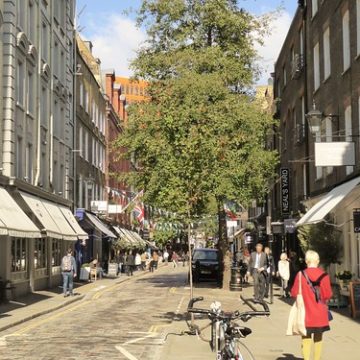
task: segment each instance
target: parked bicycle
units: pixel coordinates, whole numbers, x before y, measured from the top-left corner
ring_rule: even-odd
[[[210,343],[212,351],[216,354],[215,360],[256,360],[250,350],[240,339],[243,339],[252,332],[250,328],[239,325],[234,321],[238,319],[245,323],[253,317],[264,316],[270,316],[270,311],[268,305],[264,302],[257,303],[263,307],[262,311],[257,310],[252,299],[247,299],[241,298],[251,309],[251,311],[243,312],[236,311],[229,313],[222,311],[220,302],[215,302],[211,304],[211,309],[202,309],[193,307],[194,303],[202,301],[204,297],[192,298],[188,305],[188,313],[201,314],[207,315],[211,323],[202,328],[196,325],[192,325],[188,324],[192,334],[197,335],[204,341],[208,341],[202,335],[202,331],[211,325],[211,336]]]

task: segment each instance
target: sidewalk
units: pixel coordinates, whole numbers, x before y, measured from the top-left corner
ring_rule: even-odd
[[[37,291],[5,304],[0,305],[0,332],[45,314],[52,312],[81,300],[88,296],[91,296],[98,292],[103,291],[111,286],[116,285],[134,278],[141,277],[149,272],[136,271],[133,277],[129,277],[124,274],[116,278],[105,278],[89,283],[84,283],[78,282],[74,283],[74,297],[68,297],[64,298],[62,292],[62,287],[58,287],[42,291]]]
[[[302,360],[299,336],[285,336],[288,316],[290,309],[290,302],[285,302],[278,297],[279,289],[275,286],[274,304],[270,305],[271,314],[270,318],[255,318],[244,324],[238,323],[252,329],[252,334],[242,341],[251,349],[256,359],[261,360]],[[339,311],[333,310],[334,319],[331,323],[332,330],[324,334],[324,343],[323,360],[335,360],[339,359],[350,360],[358,360],[360,345],[360,323],[351,319],[348,315],[347,309]],[[194,336],[183,335],[185,336],[169,335],[163,349],[161,360],[198,360],[215,358],[215,354],[211,353],[209,345]],[[194,296],[203,296],[205,301],[197,303],[197,307],[208,308],[212,301],[217,300],[222,303],[222,308],[226,311],[238,310],[245,312],[247,308],[240,299],[240,295],[246,298],[251,298],[253,292],[252,287],[244,288],[242,292],[233,292],[216,289],[203,288],[194,289]],[[164,337],[167,332],[178,333],[188,330],[184,321],[173,322],[171,330],[165,330]],[[186,299],[183,303],[180,313],[185,313],[189,294],[186,293]],[[194,322],[202,327],[210,321],[198,319]],[[209,328],[204,334],[206,338],[210,340],[210,333]]]

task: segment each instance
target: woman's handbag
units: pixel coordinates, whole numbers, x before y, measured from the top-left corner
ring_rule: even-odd
[[[303,298],[302,293],[302,275],[300,271],[298,280],[299,282],[299,291],[296,300],[291,309],[288,320],[288,326],[287,330],[286,335],[299,335],[306,336],[307,334],[305,323],[305,307]]]

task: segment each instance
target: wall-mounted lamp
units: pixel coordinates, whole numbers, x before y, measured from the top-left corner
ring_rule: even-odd
[[[324,119],[329,118],[332,120],[333,118],[339,119],[339,115],[335,114],[326,114],[322,113],[319,109],[316,108],[315,102],[314,101],[312,110],[309,111],[305,116],[308,122],[310,132],[313,134],[319,133],[321,130],[321,123]]]

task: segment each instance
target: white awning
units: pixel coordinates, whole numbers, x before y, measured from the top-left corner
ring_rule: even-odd
[[[8,235],[13,237],[34,238],[41,238],[41,233],[40,231],[31,220],[25,213],[12,197],[4,188],[0,187],[0,200],[1,204],[0,209],[0,235]]]
[[[58,205],[49,201],[41,199],[45,207],[50,215],[58,226],[60,230],[64,240],[68,240],[73,241],[78,239],[78,237],[76,233],[64,216],[60,209]]]
[[[89,239],[88,238],[88,234],[81,228],[76,219],[69,208],[63,206],[59,206],[60,209],[63,215],[69,223],[77,235],[78,239],[83,240]]]
[[[332,210],[360,183],[360,177],[356,178],[336,187],[327,194],[306,213],[296,224],[297,227],[304,225],[310,224],[314,224],[322,221],[327,214]]]
[[[41,198],[25,193],[21,192],[21,196],[42,225],[43,227],[42,231],[46,232],[47,236],[58,239],[63,239],[62,233],[60,229],[57,225],[54,220],[50,215],[48,211],[45,207]]]
[[[86,215],[88,218],[97,229],[102,233],[107,236],[107,237],[116,239],[119,236],[117,236],[109,229],[106,226],[103,222],[94,215],[90,213],[86,212]]]

